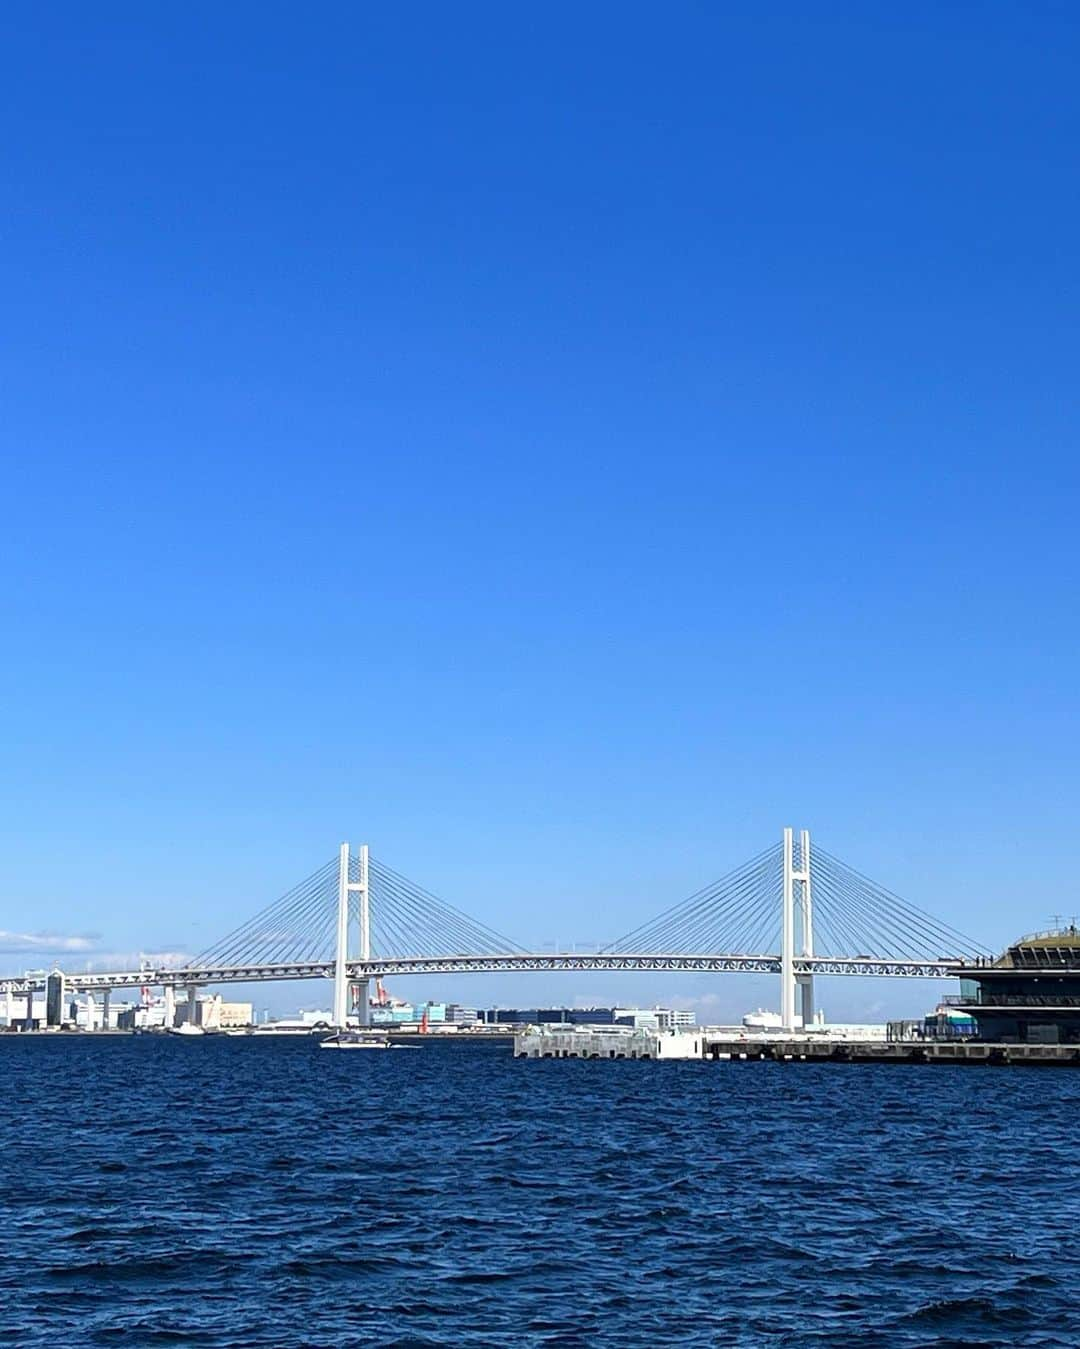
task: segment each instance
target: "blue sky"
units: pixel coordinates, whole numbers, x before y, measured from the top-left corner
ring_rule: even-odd
[[[1077,795],[1077,285],[1080,20],[1070,5],[507,6],[11,6],[2,18],[3,430],[0,929],[95,935],[101,952],[200,948],[327,858],[346,836],[522,942],[610,938],[770,843],[785,823],[809,827],[828,849],[991,945],[1080,906],[1073,861]],[[604,989],[542,980],[436,988],[469,998],[588,997]],[[714,980],[612,985],[627,997],[729,996]],[[852,1013],[902,994],[870,986],[832,996]],[[733,1010],[777,996],[764,982],[732,991]]]

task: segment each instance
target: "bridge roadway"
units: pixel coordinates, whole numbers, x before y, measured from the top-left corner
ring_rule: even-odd
[[[589,972],[593,971],[735,973],[781,974],[781,956],[777,954],[604,953],[530,953],[399,957],[347,962],[349,980],[358,980],[411,975],[511,972]],[[334,977],[334,961],[216,966],[161,967],[109,972],[64,972],[68,989],[89,992],[126,988],[225,984]],[[959,978],[963,960],[943,957],[933,961],[905,960],[870,957],[794,957],[794,974],[935,978]],[[24,993],[44,987],[45,974],[0,980],[0,993]]]

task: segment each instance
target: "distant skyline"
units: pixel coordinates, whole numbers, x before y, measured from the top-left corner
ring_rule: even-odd
[[[10,135],[3,153],[3,434],[0,969],[109,953],[201,950],[352,840],[518,942],[606,942],[765,847],[790,823],[906,898],[992,946],[1080,909],[1073,856],[1078,800],[1076,355],[1080,18],[1072,6],[597,6],[359,8],[76,6],[9,10],[0,62]],[[475,1002],[720,999],[729,1012],[777,1002],[774,980],[533,978],[395,982],[395,992]],[[889,983],[823,986],[829,1013],[917,1010],[935,993]],[[270,1006],[295,1006],[309,991],[282,985]]]

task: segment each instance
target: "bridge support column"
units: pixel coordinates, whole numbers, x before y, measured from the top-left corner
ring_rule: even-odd
[[[814,954],[812,897],[811,887],[810,835],[808,830],[802,830],[800,834],[799,864],[802,880],[798,901],[801,953],[804,957],[812,958]],[[799,975],[799,1012],[804,1030],[813,1024],[815,1011],[814,978],[812,974]],[[799,873],[795,873],[795,878],[799,879]]]
[[[794,938],[793,835],[791,827],[783,830],[783,875],[781,929],[781,988],[780,1009],[782,1028],[789,1031],[794,1030],[795,1008]]]
[[[32,989],[28,989],[26,993],[26,1009],[25,1028],[29,1030],[33,1028],[33,1016],[34,994]]]
[[[185,1018],[188,1025],[195,1026],[199,1024],[198,986],[192,984],[187,986],[187,1009]]]
[[[14,1021],[14,996],[9,984],[5,992],[5,1019],[7,1027],[11,1027]]]
[[[173,984],[166,984],[163,989],[164,997],[164,1024],[166,1029],[171,1029],[175,1023],[175,990]]]
[[[813,1024],[815,1011],[814,1004],[814,983],[812,975],[798,975],[796,979],[798,994],[798,1011],[804,1030]]]
[[[350,848],[348,843],[343,843],[340,850],[339,867],[337,938],[335,962],[333,1020],[336,1027],[343,1028],[347,1026],[349,991],[348,964],[348,945],[350,922],[350,897],[353,892],[358,893],[359,923],[359,959],[364,962],[371,959],[369,888],[368,884],[369,850],[366,844],[359,848],[359,878],[355,883],[349,880]],[[359,981],[359,1019],[361,1024],[367,1024],[369,1019],[368,981],[363,979]]]
[[[369,870],[369,852],[368,845],[364,844],[359,849],[359,878],[356,886],[359,902],[360,959],[365,962],[371,960],[370,927]],[[365,1026],[370,1024],[370,982],[366,978],[359,981],[358,1016],[360,1025]]]
[[[797,979],[794,965],[796,949],[796,906],[800,917],[799,946],[801,955],[813,955],[812,916],[810,889],[810,854],[809,831],[803,830],[800,835],[799,866],[795,865],[793,830],[786,827],[783,832],[783,876],[781,942],[781,1019],[784,1030],[793,1031],[796,1027],[796,997]],[[803,975],[798,977],[803,1028],[809,1024],[813,1014],[813,975]],[[796,902],[796,884],[800,887]]]
[[[110,1011],[111,989],[106,988],[103,993],[102,1004],[102,1030],[106,1030],[110,1029]]]
[[[333,1006],[333,1025],[341,1030],[347,1026],[348,998],[347,954],[349,919],[349,843],[341,843],[339,855],[339,883]]]

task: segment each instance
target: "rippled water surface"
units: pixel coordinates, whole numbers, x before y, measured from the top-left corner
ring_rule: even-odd
[[[507,1045],[432,1043],[412,1052],[330,1054],[305,1040],[0,1037],[4,1109],[0,1118],[0,1343],[59,1346],[634,1345],[1080,1345],[1077,1242],[1080,1216],[1080,1075],[1069,1071],[935,1067],[553,1061],[514,1061]]]

